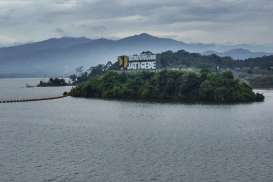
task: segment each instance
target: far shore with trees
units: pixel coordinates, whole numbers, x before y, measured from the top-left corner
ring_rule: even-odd
[[[73,84],[71,83],[67,83],[65,79],[61,78],[51,78],[46,82],[42,81],[41,80],[37,86],[40,87],[57,87],[66,86],[70,86]]]

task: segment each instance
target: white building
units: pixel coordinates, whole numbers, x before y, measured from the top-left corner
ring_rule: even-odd
[[[156,69],[156,55],[150,52],[143,52],[139,55],[135,55],[129,56],[129,61],[127,69],[130,70],[151,70]]]

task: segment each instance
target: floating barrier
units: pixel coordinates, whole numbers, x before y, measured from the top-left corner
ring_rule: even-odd
[[[53,100],[60,99],[65,97],[67,96],[59,96],[55,97],[51,97],[41,98],[25,99],[20,99],[4,100],[0,100],[0,103],[11,103],[26,102],[33,102],[38,101]]]

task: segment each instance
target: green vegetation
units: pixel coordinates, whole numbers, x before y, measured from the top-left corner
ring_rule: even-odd
[[[132,73],[120,73],[111,71],[107,72],[102,75],[94,77],[72,89],[69,95],[76,97],[90,97],[116,99],[139,100],[170,101],[185,102],[202,102],[225,103],[247,102],[262,101],[264,100],[264,96],[260,94],[255,94],[247,84],[239,80],[234,78],[232,72],[216,73],[210,72],[206,70],[202,70],[200,73],[181,71],[142,72]]]
[[[67,82],[63,79],[57,78],[50,78],[48,81],[48,82],[39,81],[41,82],[38,84],[38,87],[53,87],[64,86],[68,86],[72,84],[66,83]]]
[[[216,55],[212,55],[206,56],[196,53],[191,53],[181,50],[176,52],[168,51],[158,54],[158,64],[159,68],[197,68],[221,71],[230,70],[237,76],[241,79],[247,80],[253,88],[273,88],[273,56],[266,56],[257,58],[253,58],[247,59],[243,61],[238,61],[228,57],[221,57]]]
[[[273,56],[266,56],[258,58],[254,58],[248,59],[244,61],[236,61],[229,57],[222,57],[215,55],[209,55],[207,56],[196,53],[190,53],[186,51],[182,50],[176,52],[168,51],[158,54],[158,64],[160,68],[166,68],[173,67],[177,68],[182,67],[191,67],[202,68],[211,69],[215,70],[216,67],[234,69],[240,69],[244,68],[251,69],[257,68],[265,70],[272,68],[273,64]]]
[[[191,53],[184,50],[180,50],[176,52],[170,51],[163,52],[157,55],[157,68],[161,70],[164,69],[171,69],[184,70],[189,68],[194,70],[207,69],[211,71],[215,71],[224,72],[228,70],[232,71],[236,77],[244,80],[248,81],[251,87],[258,88],[273,88],[273,84],[272,80],[273,76],[273,56],[266,56],[258,58],[253,58],[242,61],[233,60],[232,58],[228,57],[222,57],[215,55],[209,55],[207,56],[196,53]],[[88,72],[84,72],[80,66],[78,69],[78,74],[72,75],[70,77],[74,84],[78,85],[84,82],[93,78],[105,74],[108,70],[116,71],[120,70],[119,63],[117,62],[113,63],[109,62],[105,65],[101,64],[90,68]]]

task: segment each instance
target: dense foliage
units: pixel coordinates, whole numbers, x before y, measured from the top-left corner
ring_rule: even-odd
[[[71,84],[67,83],[66,82],[64,79],[60,78],[50,78],[48,81],[48,82],[39,81],[41,82],[38,84],[38,87],[52,87],[63,86],[67,86]]]
[[[70,95],[77,97],[90,97],[123,99],[144,100],[173,101],[196,102],[213,102],[222,103],[264,101],[264,96],[260,94],[255,94],[248,85],[234,78],[231,72],[218,73],[214,73],[204,70],[199,73],[192,72],[178,71],[145,72],[129,73],[108,72],[100,76],[93,78],[71,90]]]
[[[182,50],[176,52],[168,51],[158,54],[158,64],[160,68],[177,67],[175,68],[182,67],[194,67],[203,68],[214,69],[219,66],[219,67],[224,68],[241,68],[245,67],[252,68],[258,67],[263,69],[267,69],[273,66],[273,56],[266,56],[258,58],[254,58],[248,59],[244,61],[236,61],[229,57],[222,57],[215,55],[203,55],[196,53],[190,53],[186,51]]]

